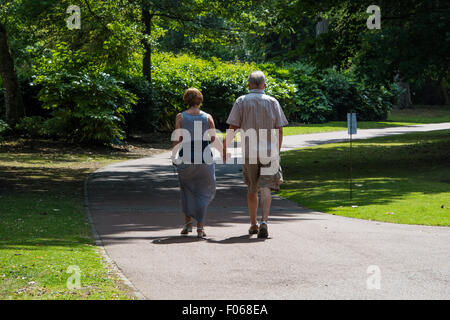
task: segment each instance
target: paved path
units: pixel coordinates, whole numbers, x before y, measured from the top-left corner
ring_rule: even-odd
[[[246,189],[241,180],[241,173],[237,165],[217,165],[217,195],[209,210],[206,231],[208,235],[207,240],[178,236],[183,219],[179,209],[178,181],[169,162],[169,154],[165,153],[150,158],[128,161],[103,168],[91,176],[88,185],[89,206],[97,230],[103,241],[106,251],[133,284],[149,299],[412,299],[450,299],[450,228],[390,224],[335,216],[304,209],[289,201],[278,198],[274,199],[270,225],[270,239],[264,240],[247,236],[248,216],[246,208]],[[345,139],[343,132],[286,137],[284,150]],[[417,131],[450,129],[450,123],[446,124],[359,131],[358,138]],[[369,266],[377,266],[381,274],[380,289],[367,290],[367,279],[374,275],[368,272]]]

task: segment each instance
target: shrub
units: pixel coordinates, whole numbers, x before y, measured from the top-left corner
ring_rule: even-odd
[[[125,81],[124,88],[138,97],[137,103],[130,108],[130,112],[125,115],[126,132],[136,131],[145,132],[155,131],[159,128],[160,110],[161,103],[158,103],[157,99],[159,95],[156,88],[149,83],[144,77],[127,77]]]
[[[334,69],[327,69],[321,75],[321,88],[333,109],[330,120],[339,120],[341,121],[346,120],[346,114],[352,110],[360,109],[360,106],[362,102],[360,95],[359,88],[353,78],[347,73],[339,72]]]
[[[182,97],[185,90],[190,87],[198,87],[204,95],[203,110],[213,115],[219,128],[224,128],[229,113],[235,101],[239,96],[248,93],[247,79],[250,72],[260,69],[257,64],[234,62],[236,63],[226,63],[216,58],[205,60],[186,55],[175,56],[167,53],[159,53],[154,55],[154,72],[152,77],[154,90],[153,97],[154,108],[160,112],[160,125],[162,129],[172,129],[176,113],[185,109]],[[283,106],[293,102],[293,94],[295,90],[295,86],[287,81],[277,79],[266,73],[268,87],[266,92],[278,99]]]
[[[34,138],[39,137],[45,135],[44,124],[45,119],[39,116],[32,116],[30,117],[26,117],[22,119],[21,120],[17,125],[16,123],[15,129],[25,135],[31,138]]]
[[[294,96],[294,103],[288,105],[286,109],[286,116],[292,121],[310,123],[322,123],[328,120],[332,113],[332,107],[320,87],[320,82],[316,75],[316,71],[314,67],[305,63],[300,62],[294,63],[285,66],[289,71],[289,80],[294,83],[297,89]]]
[[[40,75],[35,78],[34,83],[43,85],[43,89],[38,93],[39,100],[43,103],[43,107],[52,110],[52,118],[45,122],[46,134],[66,139],[71,141],[105,143],[119,143],[124,137],[124,131],[122,127],[124,120],[124,114],[130,110],[130,105],[136,101],[135,96],[122,87],[123,83],[108,74],[102,73],[95,74],[58,72],[45,75]]]
[[[4,92],[1,82],[1,77],[0,80],[0,115],[4,115],[5,113],[5,107],[4,102],[5,104],[4,97]]]
[[[360,120],[384,120],[396,97],[396,88],[392,86],[387,88],[357,81],[351,72],[341,72],[331,69],[321,72],[311,65],[304,62],[291,63],[281,67],[270,63],[262,64],[234,62],[227,63],[215,58],[206,60],[187,55],[175,55],[168,53],[153,53],[152,58],[152,84],[139,75],[124,75],[123,82],[97,68],[83,52],[70,50],[65,44],[61,44],[54,50],[46,51],[37,61],[34,68],[35,75],[31,86],[25,87],[31,97],[37,95],[42,107],[48,112],[31,112],[32,117],[24,119],[16,129],[31,136],[41,135],[58,137],[71,141],[109,143],[119,143],[125,136],[125,131],[139,131],[172,130],[176,113],[183,111],[186,107],[182,99],[184,91],[190,87],[198,87],[204,95],[203,109],[214,116],[217,127],[223,130],[226,126],[226,120],[235,100],[240,96],[248,92],[247,78],[251,71],[262,70],[266,73],[267,93],[278,99],[289,121],[312,123],[320,123],[331,120],[345,120],[348,110],[356,111]]]
[[[8,124],[4,121],[0,119],[0,142],[3,141],[4,137],[3,139],[3,134],[9,130],[10,128]]]
[[[49,111],[43,108],[42,107],[42,102],[39,101],[38,97],[39,91],[43,88],[39,85],[33,85],[33,79],[27,74],[23,74],[19,72],[18,75],[19,84],[20,86],[24,104],[25,108],[25,114],[28,116],[37,116],[48,117]]]
[[[397,84],[392,84],[388,87],[366,84],[360,84],[358,88],[361,99],[361,103],[357,105],[354,110],[358,115],[358,119],[366,121],[373,121],[386,120],[389,112],[395,104],[398,96],[402,90]]]
[[[52,117],[44,122],[45,134],[62,138],[69,141],[103,143],[119,143],[125,136],[123,128],[124,122],[124,116],[130,109],[131,105],[136,102],[136,96],[123,88],[123,83],[111,75],[101,71],[89,58],[84,51],[73,51],[66,43],[59,43],[54,50],[47,50],[39,58],[33,68],[33,85],[41,86],[38,95],[44,109],[50,110]]]
[[[393,84],[387,88],[362,81],[357,81],[355,75],[349,71],[338,71],[334,69],[329,69],[319,72],[315,67],[303,62],[287,64],[283,67],[289,70],[288,82],[296,85],[295,104],[287,104],[286,113],[289,120],[310,123],[319,123],[332,120],[336,120],[345,121],[347,112],[352,111],[357,112],[359,120],[366,121],[386,120],[388,112],[394,104],[399,93],[400,88]],[[287,78],[284,74],[282,78]]]

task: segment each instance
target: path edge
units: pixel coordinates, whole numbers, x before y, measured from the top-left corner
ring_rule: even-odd
[[[89,173],[84,182],[84,207],[89,223],[91,227],[91,231],[96,245],[101,255],[105,261],[108,266],[113,270],[120,279],[128,288],[133,295],[139,300],[147,300],[148,298],[140,291],[136,288],[133,284],[125,275],[122,271],[108,254],[104,246],[103,242],[96,229],[94,223],[89,207],[88,184],[91,177],[95,172]]]

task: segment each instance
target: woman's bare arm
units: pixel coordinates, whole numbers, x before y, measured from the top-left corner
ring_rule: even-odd
[[[210,130],[211,142],[212,142],[214,147],[220,152],[222,152],[222,148],[223,148],[222,144],[221,139],[215,139],[217,138],[216,135],[215,125],[213,117],[210,114],[208,117],[209,128],[212,130]]]
[[[180,129],[181,129],[182,123],[182,113],[178,113],[176,117],[175,126],[175,130]],[[173,147],[174,147],[181,142],[183,138],[181,134],[178,139],[178,140],[173,141]]]

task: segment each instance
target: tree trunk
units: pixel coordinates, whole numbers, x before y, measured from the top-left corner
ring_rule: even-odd
[[[12,56],[10,50],[7,38],[6,27],[0,23],[0,73],[3,83],[5,99],[6,120],[11,123],[15,123],[25,115],[25,110],[22,96],[20,90]]]
[[[152,80],[151,75],[151,44],[145,39],[143,39],[142,42],[144,47],[143,68],[143,76],[151,83]],[[142,21],[144,24],[144,34],[148,36],[151,36],[151,26],[152,16],[148,8],[143,7],[142,10]]]

